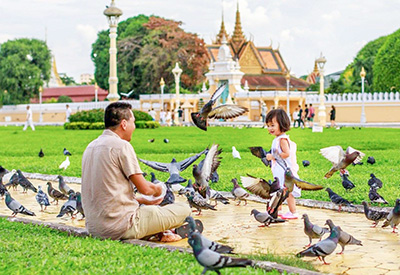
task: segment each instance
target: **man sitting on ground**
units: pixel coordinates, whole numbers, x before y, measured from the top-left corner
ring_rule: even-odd
[[[163,201],[163,197],[151,201],[144,198],[135,196],[134,187],[143,195],[158,197],[162,194],[162,184],[154,184],[145,180],[143,176],[134,150],[130,142],[135,126],[135,118],[131,110],[132,106],[128,103],[117,102],[109,104],[105,111],[105,131],[87,146],[82,158],[82,203],[86,218],[86,227],[89,233],[97,237],[115,239],[139,239],[159,233],[182,225],[186,217],[192,213],[188,203],[175,203],[161,207],[157,205]],[[180,239],[179,235],[169,233],[162,236],[161,241],[175,241]]]

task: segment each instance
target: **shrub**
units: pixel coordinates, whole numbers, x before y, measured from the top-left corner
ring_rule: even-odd
[[[144,121],[135,121],[135,124],[136,128],[141,129],[147,128],[146,127],[146,122]]]
[[[73,102],[71,98],[70,97],[65,95],[62,95],[58,97],[57,102],[60,103],[66,103]]]
[[[55,98],[51,98],[47,100],[42,103],[57,103],[57,99]]]
[[[69,123],[65,123],[64,125],[64,129],[69,130],[74,130],[89,129],[91,123],[87,122],[71,122]]]
[[[148,113],[137,110],[133,110],[133,114],[134,114],[136,122],[137,121],[152,121],[153,119]]]
[[[105,127],[104,122],[94,122],[96,123],[91,123],[88,129],[92,129],[94,130],[101,129],[105,129]]]
[[[91,123],[100,122],[104,122],[104,110],[102,109],[92,109],[94,110],[85,111],[81,111],[71,115],[69,118],[70,122],[87,122]]]
[[[159,128],[160,126],[160,124],[158,122],[154,121],[135,121],[136,128],[141,129],[152,129]]]

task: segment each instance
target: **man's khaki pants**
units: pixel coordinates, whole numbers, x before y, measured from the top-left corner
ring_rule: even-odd
[[[126,231],[122,238],[123,239],[140,239],[144,237],[149,236],[171,229],[181,226],[184,222],[185,218],[191,214],[191,209],[187,202],[180,202],[178,203],[170,204],[162,207],[158,206],[150,205],[143,205],[138,209],[136,217],[133,217],[131,222],[132,224],[131,228]]]

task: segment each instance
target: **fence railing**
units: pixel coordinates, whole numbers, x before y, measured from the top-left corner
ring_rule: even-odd
[[[341,102],[343,103],[362,102],[364,98],[364,102],[400,102],[400,92],[382,92],[380,93],[356,93],[334,94],[325,94],[326,103],[339,103]],[[307,94],[306,99],[307,103],[319,103],[319,95],[315,94],[311,95]]]

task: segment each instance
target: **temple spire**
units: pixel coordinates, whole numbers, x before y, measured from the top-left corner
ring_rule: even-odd
[[[228,38],[228,35],[225,28],[224,21],[224,15],[222,11],[222,20],[220,30],[217,36],[216,35],[216,40],[214,44],[222,44],[222,41],[223,37]]]
[[[239,7],[239,3],[237,3],[237,8],[236,17],[235,26],[232,38],[232,42],[237,43],[239,43],[245,40],[245,37],[244,37],[241,25],[240,14]]]

